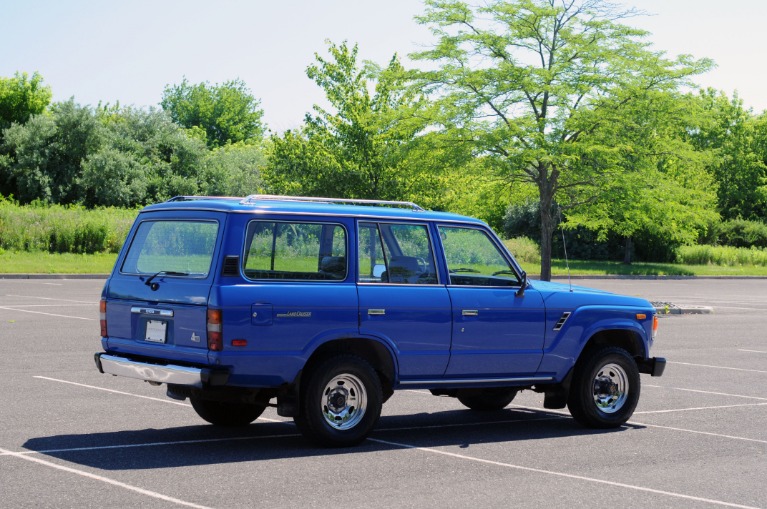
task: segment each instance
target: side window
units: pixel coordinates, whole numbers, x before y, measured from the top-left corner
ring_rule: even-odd
[[[439,228],[449,273],[451,285],[488,286],[500,286],[519,285],[519,280],[515,272],[487,233],[479,229],[441,226]]]
[[[347,271],[346,254],[347,247],[345,230],[342,225],[292,222],[262,221],[252,221],[248,227],[243,265],[244,274],[251,279],[324,280],[336,281],[345,280]]]
[[[434,284],[438,283],[432,247],[427,226],[418,224],[359,223],[359,282],[375,282],[399,284]]]

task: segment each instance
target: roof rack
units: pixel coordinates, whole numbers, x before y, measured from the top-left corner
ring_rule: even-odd
[[[408,208],[414,211],[425,211],[425,209],[413,202],[399,201],[360,199],[350,199],[336,198],[295,196],[278,195],[254,194],[246,197],[239,203],[244,204],[251,204],[257,201],[287,201],[344,204],[378,206],[391,206]]]
[[[166,201],[169,202],[187,201],[198,200],[214,200],[218,199],[223,200],[241,200],[241,197],[221,196],[205,196],[183,195],[179,195],[171,198]]]

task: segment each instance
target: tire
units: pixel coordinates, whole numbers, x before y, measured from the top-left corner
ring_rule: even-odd
[[[490,388],[488,389],[477,389],[461,391],[458,392],[457,398],[463,405],[472,410],[486,412],[503,410],[514,398],[518,391],[517,389],[501,388]]]
[[[294,420],[299,430],[305,437],[321,446],[332,447],[345,447],[355,445],[363,441],[373,430],[380,416],[383,398],[381,382],[377,374],[367,361],[352,355],[340,355],[326,360],[311,370],[302,386],[301,409],[299,414]]]
[[[594,428],[614,428],[623,425],[632,415],[638,402],[640,393],[640,377],[636,362],[626,350],[616,347],[607,347],[593,352],[578,361],[576,365],[567,405],[573,418],[584,426]]]
[[[231,427],[246,426],[256,420],[263,412],[265,407],[260,405],[230,402],[225,402],[203,399],[198,396],[190,396],[190,401],[194,409],[201,418],[214,425]]]

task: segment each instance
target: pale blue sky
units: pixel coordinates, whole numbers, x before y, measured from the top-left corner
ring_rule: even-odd
[[[65,100],[73,95],[78,103],[96,105],[98,101],[140,106],[157,105],[165,85],[179,83],[185,75],[190,81],[218,83],[240,77],[261,101],[269,128],[278,132],[300,125],[306,112],[323,97],[319,88],[305,76],[305,69],[313,60],[314,52],[325,52],[324,40],[358,42],[362,58],[385,64],[395,51],[404,56],[433,40],[427,30],[413,21],[413,16],[423,11],[420,0],[220,0],[216,2],[209,0],[0,0],[0,76],[10,76],[16,71],[39,71],[53,90],[55,100]],[[651,31],[654,48],[673,54],[686,53],[715,59],[719,68],[697,79],[702,85],[724,90],[728,95],[737,89],[747,105],[758,112],[767,109],[767,38],[762,28],[767,17],[767,0],[618,0],[621,5],[638,7],[655,15],[630,19],[628,23]]]

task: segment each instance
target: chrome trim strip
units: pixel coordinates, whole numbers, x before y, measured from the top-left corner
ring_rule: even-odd
[[[172,365],[163,366],[145,363],[105,354],[100,354],[100,367],[104,373],[142,380],[201,388],[203,387],[203,377],[207,378],[207,373],[203,369]]]
[[[131,307],[131,313],[138,314],[146,314],[155,316],[168,317],[174,317],[174,311],[165,309],[159,309],[143,307]]]
[[[455,379],[433,380],[408,380],[399,382],[400,385],[429,385],[462,384],[496,383],[517,382],[536,382],[553,381],[555,377],[519,377],[517,378],[497,378],[475,379]]]

